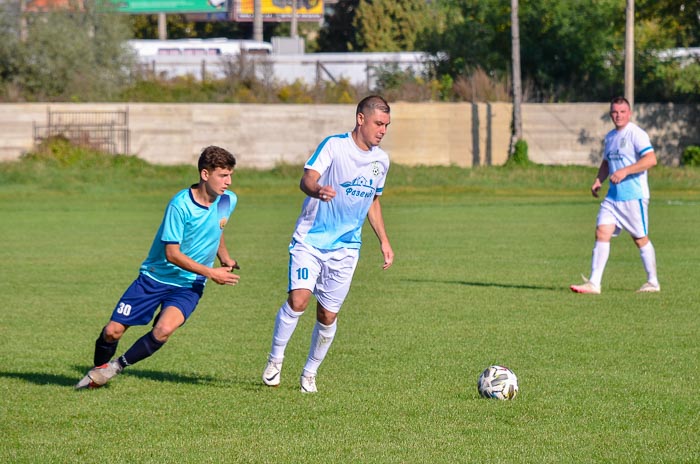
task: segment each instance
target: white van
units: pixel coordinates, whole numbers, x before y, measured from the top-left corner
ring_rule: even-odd
[[[215,38],[213,39],[187,39],[165,40],[136,39],[127,41],[128,45],[134,50],[139,58],[151,59],[159,56],[193,56],[198,57],[236,55],[244,54],[267,55],[272,53],[272,43],[250,40],[235,40],[223,38]]]

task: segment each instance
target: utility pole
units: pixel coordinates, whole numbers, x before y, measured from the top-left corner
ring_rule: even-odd
[[[292,6],[292,12],[290,28],[290,35],[293,39],[298,37],[297,17],[298,11],[297,0],[291,0]]]
[[[158,38],[161,40],[167,40],[167,18],[165,12],[160,12],[162,13],[158,13]]]
[[[27,20],[25,11],[26,7],[26,0],[20,0],[19,5],[19,40],[23,43],[27,41],[28,35],[28,31]]]
[[[522,138],[522,113],[521,109],[522,97],[520,54],[519,19],[518,9],[519,10],[518,0],[511,0],[511,27],[512,49],[512,79],[513,101],[513,124],[511,141],[508,155],[512,155],[515,151],[515,143]]]
[[[626,7],[625,49],[624,97],[629,101],[632,110],[634,106],[634,47],[634,11],[635,9],[634,0],[627,0]]]
[[[262,5],[262,0],[254,0],[254,5],[253,28],[253,40],[258,41],[263,41],[263,28]]]

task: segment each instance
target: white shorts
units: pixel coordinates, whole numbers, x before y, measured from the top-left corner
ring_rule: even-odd
[[[626,230],[633,238],[641,238],[648,235],[648,208],[649,200],[645,199],[625,201],[616,201],[605,198],[600,207],[597,219],[597,225],[615,225],[616,229],[613,235],[618,236],[622,230]]]
[[[338,313],[349,291],[354,273],[359,259],[359,249],[342,248],[335,250],[320,250],[293,240],[289,246],[290,259],[289,266],[289,282],[288,291],[299,289],[308,289],[312,292],[322,307],[331,312]]]

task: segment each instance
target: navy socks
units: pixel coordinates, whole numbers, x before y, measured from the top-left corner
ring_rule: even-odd
[[[104,364],[110,361],[116,352],[119,341],[112,342],[110,343],[104,340],[104,327],[99,336],[95,342],[94,361],[94,366],[99,366]]]
[[[118,360],[120,365],[124,367],[134,364],[150,356],[160,349],[164,344],[155,339],[152,332],[148,332],[135,342]]]

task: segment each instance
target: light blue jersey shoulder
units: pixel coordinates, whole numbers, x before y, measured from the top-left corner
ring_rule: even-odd
[[[195,261],[212,268],[218,249],[221,235],[237,203],[237,197],[235,193],[228,191],[218,197],[214,203],[207,207],[196,202],[190,189],[184,189],[174,196],[166,208],[162,222],[155,236],[147,258],[142,264],[140,271],[157,281],[178,286],[189,287],[195,282],[205,282],[205,277],[185,270],[168,262],[165,256],[165,245],[170,244],[180,244],[180,251]]]

